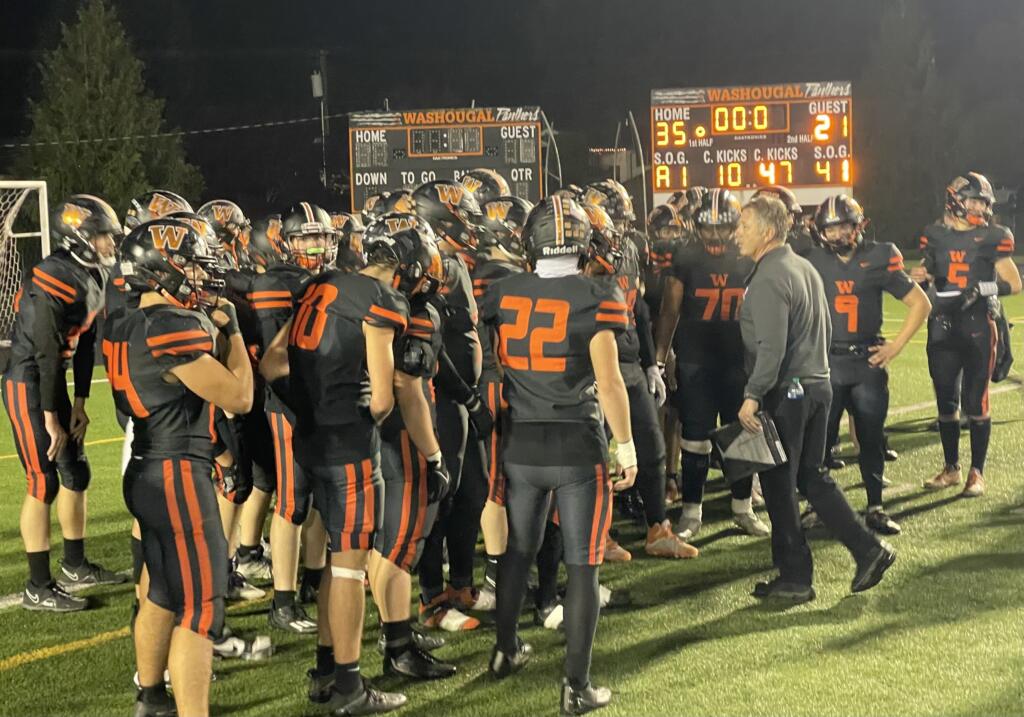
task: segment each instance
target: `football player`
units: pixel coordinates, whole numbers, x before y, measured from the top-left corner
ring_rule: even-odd
[[[116,323],[105,341],[104,354],[114,400],[120,410],[131,416],[135,426],[131,460],[124,475],[124,494],[129,510],[138,521],[149,578],[148,594],[136,617],[134,636],[140,688],[135,715],[168,715],[170,706],[164,683],[164,670],[168,668],[179,714],[207,715],[213,638],[219,637],[223,623],[227,572],[227,551],[211,476],[214,445],[210,429],[214,407],[240,414],[250,410],[252,399],[252,371],[232,305],[222,299],[210,316],[228,342],[226,366],[213,358],[216,330],[199,306],[216,259],[190,224],[166,218],[139,225],[120,246],[120,263],[126,282],[140,293],[139,308]]]
[[[746,380],[738,317],[744,294],[744,283],[753,266],[751,261],[740,257],[733,241],[741,209],[738,199],[729,190],[716,188],[703,193],[700,206],[694,216],[698,240],[675,253],[670,277],[666,281],[657,334],[658,362],[665,362],[671,346],[676,353],[677,403],[681,426],[682,463],[681,477],[683,506],[676,532],[687,538],[695,536],[702,526],[702,505],[712,449],[710,436],[719,419],[723,425],[737,420]],[[753,511],[751,502],[752,478],[745,478],[730,485],[733,522],[748,535],[762,538],[770,534],[770,529]]]
[[[239,206],[230,200],[218,199],[209,201],[201,206],[196,213],[208,221],[215,232],[218,242],[220,252],[227,257],[230,263],[230,268],[236,270],[247,264],[249,260],[245,253],[244,236],[251,226],[249,221]]]
[[[49,221],[54,252],[36,264],[14,299],[15,320],[10,337],[11,347],[2,381],[3,400],[13,431],[17,452],[25,472],[27,491],[20,510],[20,529],[30,571],[20,605],[25,609],[64,612],[86,609],[86,599],[69,594],[63,587],[125,582],[126,578],[88,560],[85,555],[86,493],[92,475],[83,447],[89,420],[85,410],[93,372],[96,332],[92,322],[103,307],[106,270],[115,263],[115,243],[123,231],[111,207],[104,200],[88,195],[74,195],[58,204]],[[52,579],[50,564],[51,506],[55,499],[65,549],[58,583]],[[65,375],[69,362],[73,369],[75,401],[69,399]]]
[[[414,290],[423,282],[410,286],[412,273],[424,276],[433,262],[418,240],[378,240],[368,248],[368,266],[356,273],[330,271],[309,280],[294,316],[283,327],[267,350],[259,368],[276,393],[285,398],[295,417],[292,443],[296,460],[313,488],[330,540],[330,579],[323,579],[318,597],[319,639],[310,698],[323,699],[339,714],[367,714],[392,710],[406,703],[404,694],[378,692],[360,677],[359,662],[365,607],[365,591],[369,554],[382,521],[384,502],[379,429],[395,405],[395,375],[394,343],[409,325],[409,302],[394,286]],[[405,404],[412,392],[402,392],[403,408],[414,411],[407,426],[431,453],[424,488],[443,475],[443,467],[423,428],[423,403]],[[409,637],[401,628],[401,606],[378,594],[390,642]],[[317,679],[334,673],[331,692],[315,691]],[[375,570],[370,586],[382,575]]]
[[[827,447],[835,444],[842,412],[849,411],[855,422],[860,445],[859,465],[867,497],[866,525],[879,533],[893,536],[902,530],[883,510],[884,437],[883,432],[889,401],[887,365],[899,354],[927,317],[930,309],[929,299],[904,271],[902,254],[893,244],[868,241],[862,233],[867,221],[858,202],[847,194],[827,198],[816,211],[815,224],[824,246],[812,248],[807,257],[822,277],[831,316],[832,329],[829,362],[833,395],[829,416]],[[881,337],[883,320],[883,290],[909,307],[901,329],[890,342]]]
[[[927,490],[939,490],[958,484],[961,479],[959,448],[960,410],[965,412],[969,421],[971,464],[962,497],[975,497],[984,494],[985,484],[983,476],[991,429],[989,406],[989,385],[995,358],[996,330],[989,305],[999,297],[1019,293],[1022,286],[1019,272],[1013,259],[1014,237],[1008,228],[992,223],[994,195],[988,178],[976,172],[968,172],[953,179],[947,188],[944,215],[941,221],[926,227],[920,239],[923,262],[910,273],[914,281],[930,281],[933,307],[928,322],[927,356],[939,412],[939,427],[945,462],[943,470],[923,484]]]
[[[636,450],[630,430],[629,401],[619,368],[615,335],[627,327],[630,315],[621,290],[612,282],[601,282],[579,275],[591,235],[591,221],[575,201],[550,196],[531,212],[523,235],[534,269],[491,284],[483,299],[483,320],[496,332],[509,420],[504,429],[503,471],[506,478],[506,507],[509,529],[508,548],[499,563],[497,638],[488,668],[500,679],[522,668],[531,658],[532,648],[518,637],[518,621],[529,569],[540,547],[552,495],[557,506],[568,575],[564,624],[567,643],[566,676],[563,681],[561,705],[562,714],[577,714],[608,705],[611,690],[590,685],[589,666],[599,609],[598,568],[602,561],[611,515],[612,484],[607,471],[604,420],[608,421],[617,444],[616,455],[624,474],[615,489],[631,487],[636,477]]]
[[[481,348],[477,327],[477,305],[473,296],[471,277],[464,259],[476,248],[481,214],[479,205],[460,183],[440,179],[422,185],[413,192],[418,217],[432,226],[445,267],[446,282],[435,299],[442,317],[443,350],[436,385],[437,426],[442,449],[453,483],[452,495],[442,505],[423,552],[419,567],[421,620],[426,626],[455,632],[477,628],[480,621],[463,613],[465,609],[494,610],[493,595],[474,588],[473,567],[477,537],[488,486],[485,444],[492,429],[492,416],[481,399],[477,386],[481,371]],[[442,568],[444,543],[449,557],[449,584],[445,586]]]
[[[299,555],[303,524],[312,521],[306,532],[307,541],[316,541],[319,553],[313,563],[305,566],[315,581],[324,565],[322,525],[316,511],[311,510],[311,486],[308,478],[295,460],[292,444],[295,415],[274,390],[266,394],[265,411],[272,431],[276,465],[277,506],[271,521],[270,537],[274,593],[268,619],[273,627],[294,633],[309,634],[316,631],[316,623],[296,601]],[[331,238],[334,232],[329,215],[321,208],[309,202],[299,202],[283,213],[279,237],[270,237],[286,248],[287,261],[269,266],[266,271],[253,278],[249,299],[260,321],[261,347],[265,349],[292,315],[294,307],[311,277],[318,275],[324,267]],[[248,578],[249,563],[261,568],[262,548],[257,544],[240,544],[237,552],[239,573]]]
[[[365,259],[363,249],[363,237],[365,230],[361,217],[357,214],[353,214],[346,212],[331,213],[332,224],[335,230],[337,239],[337,255],[331,265],[337,268],[348,271],[357,271],[365,266]]]

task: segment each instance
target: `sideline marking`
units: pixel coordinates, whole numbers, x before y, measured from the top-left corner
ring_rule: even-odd
[[[130,630],[128,626],[97,634],[91,637],[63,644],[57,644],[22,653],[0,660],[0,672],[19,667],[41,660],[103,644],[130,635]]]

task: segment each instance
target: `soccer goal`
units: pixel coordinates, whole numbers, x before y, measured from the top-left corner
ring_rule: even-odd
[[[14,320],[14,300],[22,285],[24,273],[49,253],[49,214],[46,181],[21,181],[0,179],[0,346],[7,347],[10,343],[10,333]]]

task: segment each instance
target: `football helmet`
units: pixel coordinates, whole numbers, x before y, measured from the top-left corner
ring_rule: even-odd
[[[193,212],[193,207],[179,194],[163,189],[148,192],[131,200],[124,221],[125,230],[130,231],[140,224],[157,219],[175,211],[182,211]]]
[[[363,252],[363,239],[365,228],[359,215],[345,212],[331,213],[332,224],[337,234],[337,256],[334,263],[341,269],[356,271],[365,266],[365,258]]]
[[[205,240],[198,234],[191,223],[164,217],[138,226],[122,241],[118,251],[121,272],[130,291],[157,291],[177,307],[192,309],[200,307],[204,293],[221,289],[224,283],[213,277],[217,262]],[[197,275],[199,270],[207,276]]]
[[[114,265],[116,258],[113,254],[101,257],[94,244],[94,238],[102,234],[109,234],[115,243],[119,242],[123,234],[123,230],[113,209],[106,201],[91,195],[77,194],[71,196],[56,206],[50,217],[50,237],[55,246],[65,250],[80,264],[88,268],[109,267]]]
[[[281,220],[280,215],[274,214],[254,222],[249,234],[248,254],[253,264],[264,268],[289,261],[290,253],[287,245],[281,235]]]
[[[827,249],[837,254],[847,255],[864,239],[862,230],[866,222],[863,210],[858,202],[853,198],[844,194],[828,197],[817,209],[815,213],[815,228],[819,239]],[[849,224],[851,230],[840,237],[829,238],[827,228]]]
[[[693,217],[698,236],[709,253],[716,254],[724,251],[726,243],[732,241],[741,214],[741,205],[735,195],[727,189],[716,188],[705,191]]]
[[[949,184],[946,191],[945,208],[948,213],[955,217],[963,219],[973,226],[986,226],[991,222],[995,197],[991,184],[985,176],[976,172],[968,172],[954,178]],[[969,198],[983,201],[986,206],[983,210],[968,209],[966,202]]]
[[[282,214],[281,235],[288,248],[291,263],[314,272],[319,272],[325,265],[336,235],[330,216],[321,207],[309,202],[297,202]]]
[[[793,192],[789,189],[785,187],[774,185],[767,185],[757,189],[752,197],[763,196],[770,196],[778,199],[783,202],[794,221],[796,217],[802,213],[802,208]]]
[[[481,207],[486,203],[500,197],[512,195],[509,184],[497,171],[490,169],[473,169],[462,175],[459,181],[476,200]]]
[[[408,297],[419,294],[430,295],[436,293],[444,281],[443,263],[436,245],[437,239],[428,223],[413,214],[393,212],[383,215],[368,226],[363,237],[363,245],[368,265],[396,264],[393,286]]]
[[[622,264],[623,256],[621,245],[621,236],[607,212],[598,205],[589,204],[582,207],[590,222],[592,230],[586,256],[588,261],[596,262],[606,274],[614,274],[618,272]]]
[[[439,240],[445,240],[458,249],[475,249],[478,239],[477,233],[482,221],[481,209],[475,198],[462,184],[449,180],[435,180],[421,185],[413,192],[417,215],[430,225]]]
[[[540,202],[531,212],[524,227],[522,237],[528,258],[535,264],[538,260],[563,256],[573,256],[584,257],[588,251],[593,231],[591,221],[587,214],[577,202],[557,196],[551,196]]]
[[[526,251],[522,239],[522,233],[527,219],[534,206],[530,201],[512,196],[501,196],[482,205],[483,217],[483,225],[496,246],[516,262],[526,261]]]
[[[602,206],[616,224],[620,231],[624,231],[636,218],[631,197],[623,185],[614,179],[607,179],[587,185],[582,193],[582,203]]]

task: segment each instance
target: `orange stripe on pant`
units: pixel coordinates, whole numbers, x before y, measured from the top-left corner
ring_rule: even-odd
[[[183,523],[177,501],[174,472],[174,462],[168,459],[163,462],[163,477],[166,506],[174,534],[177,557],[181,570],[184,599],[184,604],[181,625],[191,630],[191,624],[195,617],[194,610],[194,589],[192,578],[191,564],[188,554]]]
[[[7,403],[9,410],[9,418],[13,427],[18,451],[26,470],[26,480],[28,484],[28,494],[38,499],[35,480],[30,468],[31,464],[24,446],[24,440],[23,431],[17,417],[17,407],[14,382],[7,379],[6,384]]]
[[[27,387],[24,382],[17,382],[18,411],[23,427],[26,443],[26,451],[30,460],[28,464],[36,479],[36,492],[32,495],[42,501],[43,497],[39,496],[40,488],[45,495],[45,475],[39,462],[39,455],[37,446],[28,408]]]
[[[988,416],[990,411],[989,401],[990,395],[991,378],[994,371],[998,338],[998,331],[994,321],[990,318],[988,321],[990,333],[990,357],[986,382],[986,387],[982,397],[982,411],[984,416]]]
[[[413,485],[413,475],[411,469],[411,453],[408,433],[403,430],[400,437],[401,441],[401,452],[404,482],[403,486],[402,515],[396,541],[387,558],[393,564],[401,566],[400,555],[403,546],[408,538],[409,523]]]
[[[344,504],[344,512],[345,518],[339,542],[343,549],[355,549],[352,534],[355,522],[355,515],[357,491],[357,484],[354,464],[347,464],[343,467],[346,473]]]
[[[200,613],[198,633],[202,636],[207,636],[212,625],[214,616],[213,605],[213,583],[212,568],[209,558],[210,553],[203,529],[203,518],[194,486],[191,463],[183,459],[180,464],[184,496],[191,524],[200,575]],[[194,593],[185,599],[195,600]]]
[[[591,564],[599,564],[603,562],[604,546],[605,541],[602,528],[605,511],[605,499],[603,485],[603,467],[600,463],[595,468],[595,504],[591,530],[591,538],[588,559]],[[611,501],[607,501],[610,507]]]
[[[364,535],[372,535],[375,528],[376,504],[375,506],[376,497],[373,485],[373,468],[371,459],[366,459],[362,461],[361,466],[363,477],[362,482],[364,498],[364,504],[363,519],[358,540],[360,549],[367,549],[371,546],[362,544]]]

